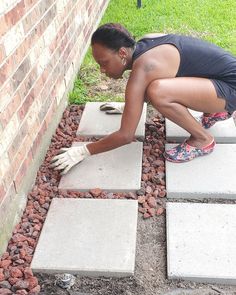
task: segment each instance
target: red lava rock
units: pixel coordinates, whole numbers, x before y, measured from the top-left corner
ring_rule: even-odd
[[[137,198],[136,194],[132,192],[129,192],[127,196],[128,198],[135,199]]]
[[[161,160],[157,159],[159,160],[155,160],[153,163],[154,166],[164,166],[164,162],[165,161]]]
[[[158,167],[157,171],[158,169],[158,173],[163,172],[165,171],[165,167],[161,166],[159,167]]]
[[[141,189],[136,191],[136,194],[139,196],[141,196],[145,194],[145,190],[146,189],[142,188]]]
[[[31,290],[37,286],[38,284],[38,279],[35,277],[33,276],[27,279],[27,280],[29,284],[29,285],[28,289]]]
[[[24,275],[26,279],[27,279],[31,277],[33,277],[33,273],[30,267],[26,267],[24,270]]]
[[[26,255],[24,259],[27,263],[31,263],[32,259],[32,256],[28,255]]]
[[[146,188],[146,192],[147,194],[151,194],[153,191],[151,187],[152,186],[147,186]]]
[[[142,174],[142,180],[144,181],[148,181],[148,175],[146,174]]]
[[[13,235],[12,239],[14,243],[22,242],[26,240],[28,238],[21,234],[16,234],[14,235]]]
[[[35,240],[31,238],[27,238],[27,240],[30,246],[34,247],[36,245],[36,241]]]
[[[19,279],[20,278],[14,278],[10,277],[8,280],[11,285],[13,286]]]
[[[0,263],[0,267],[4,269],[6,269],[11,265],[12,261],[9,259],[5,259],[7,260],[2,260]]]
[[[147,209],[142,207],[141,206],[138,210],[139,212],[144,214],[145,213],[147,212]]]
[[[18,295],[27,295],[28,293],[26,290],[22,289],[21,290],[17,290],[16,293]]]
[[[148,209],[149,207],[148,203],[146,202],[145,201],[142,205],[144,206],[142,207]]]
[[[19,258],[20,260],[20,256],[21,255],[17,254],[13,256],[12,259],[14,261],[18,260]]]
[[[156,199],[159,195],[159,190],[155,190],[153,193],[153,195]]]
[[[11,284],[7,281],[3,281],[1,282],[0,283],[0,289],[5,288],[6,289],[10,289],[11,288]]]
[[[5,278],[7,281],[10,277],[10,273],[9,269],[5,269],[3,273],[4,273]]]
[[[19,265],[20,265],[25,263],[26,262],[22,259],[19,259],[14,262]]]
[[[6,288],[2,288],[1,290],[0,288],[0,295],[9,295],[13,294],[12,291]]]
[[[150,214],[146,212],[145,214],[144,212],[143,218],[146,219],[151,217],[151,215]]]
[[[23,259],[24,259],[27,253],[25,249],[20,249],[20,258]]]
[[[155,216],[156,212],[155,208],[150,208],[146,211],[152,216]]]
[[[10,270],[10,274],[12,278],[19,278],[23,277],[23,274],[21,270],[18,269],[20,268],[14,267]]]
[[[20,280],[22,279],[19,280],[14,284],[12,288],[13,288],[14,291],[21,289],[25,289],[29,288],[29,284],[28,280]]]
[[[153,197],[149,197],[147,201],[148,205],[152,208],[156,208],[157,207],[157,203],[155,198]]]
[[[101,192],[102,194],[102,190],[99,188],[94,188],[96,189],[91,189],[89,192],[91,193],[93,197],[97,197],[100,196]]]
[[[160,190],[158,197],[163,198],[166,196],[166,191],[162,190],[161,192]]]
[[[139,196],[138,198],[138,202],[139,204],[143,204],[146,200],[145,196],[143,195],[144,196]]]
[[[9,253],[7,252],[6,252],[2,254],[1,259],[2,260],[4,260],[8,258],[9,257]]]
[[[164,213],[165,209],[161,207],[159,208],[158,208],[156,212],[158,216],[159,215],[162,215]]]
[[[0,282],[5,280],[5,276],[3,270],[3,268],[0,268]]]
[[[28,295],[36,295],[40,292],[40,288],[41,289],[39,285],[36,286],[36,287],[29,291]]]

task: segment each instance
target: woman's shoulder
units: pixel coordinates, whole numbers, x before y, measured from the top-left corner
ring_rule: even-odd
[[[161,37],[166,35],[168,34],[160,33],[147,33],[149,34],[145,34],[145,35],[141,37],[141,39],[150,38],[154,38]]]

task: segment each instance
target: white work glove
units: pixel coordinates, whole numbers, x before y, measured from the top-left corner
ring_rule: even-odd
[[[72,167],[86,158],[91,155],[89,151],[86,146],[87,145],[82,145],[84,146],[65,148],[60,149],[60,154],[56,155],[51,161],[52,164],[49,166],[55,170],[62,170],[61,175],[63,175],[67,173]]]
[[[125,104],[123,103],[114,103],[110,102],[112,103],[106,103],[101,105],[100,108],[101,111],[105,111],[106,114],[121,114],[123,113]]]

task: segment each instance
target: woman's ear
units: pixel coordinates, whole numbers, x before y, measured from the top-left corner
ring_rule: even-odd
[[[128,55],[127,49],[125,47],[121,47],[118,52],[119,55],[121,59],[125,59],[124,58],[126,59]]]

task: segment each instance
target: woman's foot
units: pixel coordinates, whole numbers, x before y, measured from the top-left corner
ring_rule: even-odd
[[[190,145],[186,140],[181,144],[180,144],[169,150],[164,153],[165,159],[172,162],[179,163],[186,162],[192,160],[197,157],[202,156],[209,154],[213,151],[215,146],[215,142],[213,138],[212,141],[205,146],[201,147],[201,148],[193,146]]]
[[[200,117],[199,121],[201,124],[205,129],[209,129],[211,127],[216,123],[220,121],[223,121],[229,119],[231,116],[231,114],[227,112],[221,112],[217,113],[211,113],[213,114],[202,113],[204,114]]]

